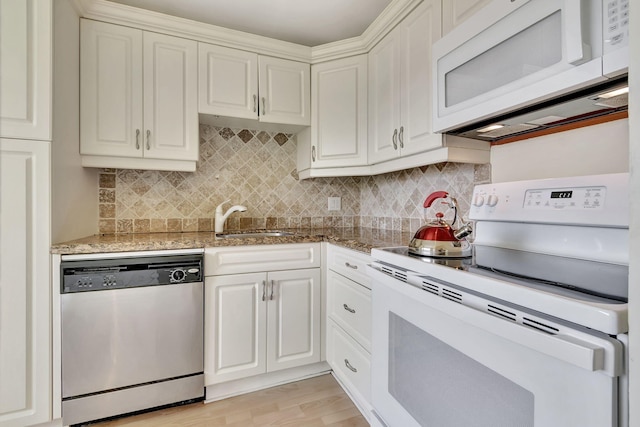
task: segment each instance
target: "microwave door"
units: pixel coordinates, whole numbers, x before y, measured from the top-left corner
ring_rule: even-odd
[[[509,1],[495,0],[470,19],[469,25],[463,24],[434,45],[434,67],[436,100],[434,126],[436,132],[447,131],[548,98],[570,87],[577,88],[603,79],[600,60],[601,48],[597,42],[601,37],[601,32],[593,22],[590,3],[576,0],[555,1],[551,0],[541,0],[519,3],[511,7],[509,14],[501,16],[498,11],[503,9]]]

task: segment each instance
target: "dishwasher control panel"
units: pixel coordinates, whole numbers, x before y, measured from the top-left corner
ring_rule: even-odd
[[[170,285],[199,282],[203,282],[203,258],[201,254],[190,254],[188,255],[176,255],[145,257],[67,261],[61,262],[61,293],[70,293],[151,286]]]

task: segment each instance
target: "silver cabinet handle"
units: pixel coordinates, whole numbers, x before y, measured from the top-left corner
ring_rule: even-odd
[[[348,262],[345,262],[345,266],[352,269],[357,270],[358,268],[358,266],[357,265],[353,265]]]
[[[272,300],[273,300],[274,294],[274,287],[275,285],[274,280],[271,280],[271,288],[270,295],[269,299]]]
[[[136,129],[136,149],[139,150],[140,148],[140,144],[139,140],[140,134],[140,129]]]
[[[403,140],[403,126],[401,126],[400,129],[399,136],[399,140],[400,148],[402,148],[404,147]]]
[[[345,303],[344,305],[343,303],[343,308],[347,311],[353,314],[357,313],[356,312],[356,310],[352,308],[351,308]]]
[[[263,280],[262,284],[263,286],[262,301],[265,301],[266,299],[266,280]]]
[[[356,371],[357,373],[357,369],[350,364],[348,360],[349,359],[344,359],[345,366],[350,370],[355,373]]]
[[[316,147],[314,146],[312,146],[312,161],[315,162],[316,160]]]
[[[255,93],[253,96],[253,112],[257,112],[257,96]]]
[[[262,114],[263,116],[266,112],[266,104],[265,97],[262,97]]]
[[[146,132],[146,149],[149,150],[150,150],[150,136],[151,132],[152,131],[148,130]]]
[[[394,132],[392,138],[393,146],[396,151],[398,149],[397,140],[398,134],[398,130],[396,129],[394,129]]]

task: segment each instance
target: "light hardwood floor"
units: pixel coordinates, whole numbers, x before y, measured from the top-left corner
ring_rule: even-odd
[[[238,396],[207,404],[199,403],[181,406],[96,424],[95,427],[128,427],[221,426],[246,427],[263,426],[293,426],[316,427],[333,426],[356,427],[369,425],[333,377],[328,374],[317,377]]]

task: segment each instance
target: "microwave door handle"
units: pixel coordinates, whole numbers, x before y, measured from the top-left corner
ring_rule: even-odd
[[[566,62],[575,65],[584,62],[590,58],[589,46],[583,42],[582,33],[581,0],[564,0],[563,16],[564,20],[563,29],[564,33],[566,58]]]

